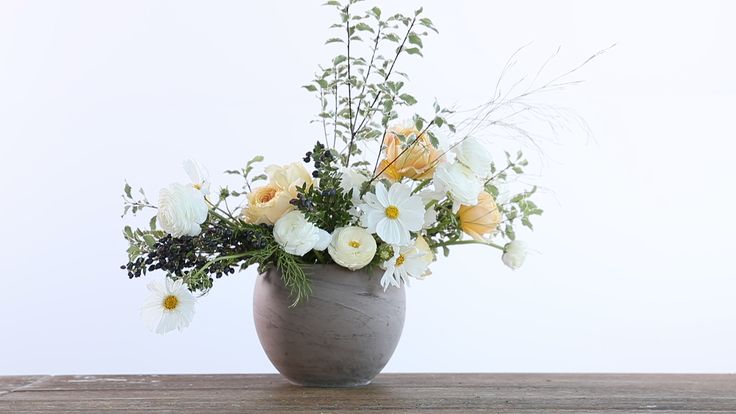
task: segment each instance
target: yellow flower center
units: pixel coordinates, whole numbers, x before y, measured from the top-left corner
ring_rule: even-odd
[[[172,310],[176,308],[178,304],[179,301],[177,297],[173,295],[169,295],[164,299],[163,304],[164,308],[167,310]]]
[[[360,247],[361,245],[361,243],[357,241],[353,240],[348,243],[351,247],[356,249]]]
[[[201,190],[202,188],[201,184],[197,183],[193,184],[193,187],[198,190]]]
[[[399,255],[399,256],[396,260],[396,266],[401,266],[405,261],[405,256],[403,255]]]
[[[390,219],[397,219],[399,215],[399,209],[395,206],[393,205],[389,205],[385,210],[385,215]]]

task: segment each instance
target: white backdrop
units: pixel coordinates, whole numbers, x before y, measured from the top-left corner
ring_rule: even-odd
[[[517,47],[533,41],[518,64],[521,72],[532,73],[558,45],[564,46],[550,73],[574,66],[588,55],[617,41],[618,46],[580,73],[586,83],[552,99],[576,108],[595,132],[595,142],[569,135],[562,145],[549,148],[540,181],[548,190],[538,200],[546,210],[534,233],[522,235],[537,252],[517,273],[507,269],[481,246],[462,248],[433,266],[434,276],[408,289],[408,312],[403,338],[386,371],[732,372],[736,370],[736,275],[733,265],[736,191],[736,130],[733,119],[736,102],[735,3],[727,1],[639,2],[538,1],[498,2],[423,0],[425,10],[442,32],[426,41],[425,60],[408,59],[399,65],[413,76],[412,92],[426,102],[473,103],[489,95],[506,59]],[[218,282],[213,292],[199,301],[194,322],[185,332],[160,336],[147,332],[139,317],[139,306],[147,294],[146,280],[130,281],[117,267],[125,261],[120,194],[124,179],[154,195],[169,182],[186,180],[180,161],[192,156],[209,167],[217,184],[220,171],[238,166],[257,153],[278,164],[297,159],[319,135],[308,123],[317,109],[311,96],[300,87],[334,50],[322,46],[333,14],[316,1],[271,2],[130,0],[122,1],[65,1],[3,0],[0,4],[0,219],[0,374],[97,373],[274,372],[259,345],[252,322],[251,300],[255,269]],[[385,11],[412,11],[419,1],[383,2]]]

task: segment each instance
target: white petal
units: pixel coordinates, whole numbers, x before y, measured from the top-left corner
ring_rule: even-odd
[[[380,182],[376,184],[375,195],[377,200],[383,208],[390,206],[389,202],[388,193],[385,186],[382,182]]]
[[[402,240],[403,238],[401,232],[402,229],[399,221],[385,218],[378,222],[376,228],[376,232],[381,239],[385,242],[389,244],[402,244]],[[406,238],[409,237],[407,232]]]

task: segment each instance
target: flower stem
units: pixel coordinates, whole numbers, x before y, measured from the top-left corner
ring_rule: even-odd
[[[489,246],[503,251],[504,247],[494,243],[490,242],[484,242],[473,240],[459,240],[455,241],[451,241],[434,244],[429,247],[435,248],[456,245],[477,244]]]

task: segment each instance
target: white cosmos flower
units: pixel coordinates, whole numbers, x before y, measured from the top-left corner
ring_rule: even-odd
[[[207,219],[208,209],[204,197],[201,192],[190,185],[185,185],[174,183],[168,187],[160,190],[157,220],[161,228],[174,237],[191,236],[199,235],[201,231],[201,224]]]
[[[351,190],[353,191],[352,196],[354,204],[357,204],[360,200],[360,192],[362,185],[369,179],[365,174],[361,173],[359,169],[353,168],[341,167],[339,171],[340,175],[340,186],[345,193],[347,193]]]
[[[204,167],[192,159],[184,161],[183,166],[191,181],[193,187],[198,190],[204,195],[209,195],[210,190],[209,173]]]
[[[389,286],[400,287],[403,284],[409,284],[409,277],[422,279],[427,271],[431,260],[428,260],[427,253],[422,249],[418,248],[417,243],[410,246],[393,246],[394,252],[394,256],[383,264],[385,271],[380,282],[385,291]]]
[[[375,193],[368,193],[363,196],[364,204],[360,205],[362,211],[361,224],[371,233],[376,233],[385,243],[404,246],[411,243],[410,231],[420,231],[424,222],[424,206],[420,197],[411,195],[412,189],[408,185],[400,183],[394,183],[387,192],[383,183],[377,183]]]
[[[502,260],[505,265],[514,270],[516,270],[522,266],[526,258],[527,252],[527,247],[525,243],[521,241],[516,240],[507,244],[504,248],[504,252],[502,256]]]
[[[492,157],[484,145],[474,138],[470,137],[463,140],[454,148],[454,152],[458,161],[471,170],[477,175],[481,177],[485,177],[490,174],[490,170],[492,161]]]
[[[449,194],[453,201],[453,212],[457,212],[462,204],[472,206],[478,204],[478,197],[483,189],[483,184],[473,171],[459,162],[453,163],[444,163],[439,166],[435,172],[434,178],[436,187],[440,190]]]
[[[374,237],[364,229],[360,227],[349,226],[335,229],[333,233],[331,242],[328,247],[328,251],[330,255],[337,264],[352,270],[356,270],[362,268],[371,262],[376,253],[377,247]]]
[[[299,211],[291,211],[283,216],[275,223],[273,231],[275,240],[286,252],[294,255],[301,256],[314,249],[320,251],[325,250],[328,246],[331,240],[330,234],[316,226],[307,220],[303,213]]]
[[[159,334],[163,334],[171,331],[175,329],[181,330],[189,325],[194,315],[194,310],[195,298],[181,280],[174,281],[167,277],[165,283],[157,282],[152,282],[148,284],[148,288],[152,293],[145,302],[141,310],[141,315],[149,329]]]

